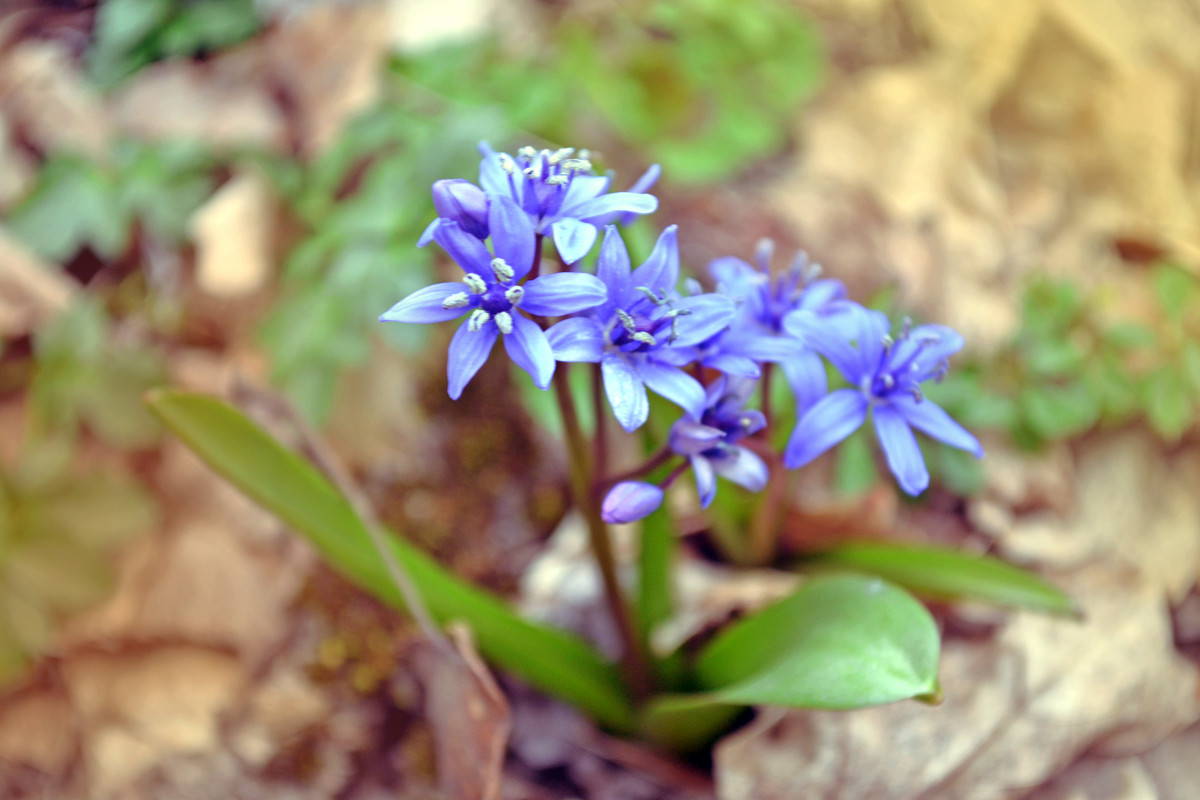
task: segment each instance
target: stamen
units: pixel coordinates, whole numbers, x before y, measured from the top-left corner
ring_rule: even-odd
[[[514,277],[515,272],[502,258],[496,257],[491,260],[491,267],[497,279],[502,282],[510,280]]]
[[[895,345],[895,340],[888,334],[884,334],[881,339],[881,343],[885,352],[890,352],[891,348]]]
[[[890,390],[894,388],[895,384],[895,380],[891,374],[885,373],[880,376],[881,380],[884,385],[885,389]]]
[[[898,335],[898,339],[901,340],[907,339],[911,330],[912,324],[912,320],[910,316],[905,316],[902,321],[901,328]]]
[[[648,300],[656,306],[668,305],[665,289],[662,293],[661,297],[656,296],[650,288],[643,286],[637,286],[634,290],[641,292],[646,296]]]
[[[586,161],[590,160],[590,150],[583,148],[578,151],[577,156],[580,159]]]
[[[540,179],[542,174],[542,165],[539,160],[523,170],[524,174],[528,177],[535,180]]]
[[[618,318],[622,325],[629,334],[634,334],[638,333],[636,324],[632,317],[628,313],[621,309],[617,309],[616,312]]]
[[[673,344],[679,337],[677,326],[679,317],[692,314],[692,310],[678,309],[671,309],[666,316],[671,320],[670,325],[670,331],[668,337],[668,344]]]
[[[443,308],[448,309],[465,307],[469,302],[469,295],[465,292],[458,292],[445,298],[442,303]]]
[[[526,145],[518,149],[517,154],[521,157],[531,160],[536,157],[537,153],[536,149],[534,147]]]
[[[471,332],[476,332],[480,330],[483,325],[491,319],[491,315],[482,309],[476,309],[469,318],[468,323],[468,330]]]
[[[775,244],[772,239],[765,237],[757,242],[755,250],[755,257],[761,272],[770,274],[770,265],[775,249]]]
[[[555,174],[546,178],[544,182],[548,185],[565,185],[568,181],[568,176],[563,174]]]
[[[511,334],[513,330],[513,320],[510,314],[502,311],[497,313],[494,318],[497,326],[502,334]]]
[[[922,391],[919,386],[915,385],[909,390],[915,401],[919,403],[924,401],[924,396]]]
[[[513,159],[507,153],[500,153],[498,156],[499,165],[505,172],[511,175],[515,172],[516,165]]]
[[[652,346],[657,345],[657,341],[649,332],[636,332],[631,335],[631,339]]]
[[[468,288],[471,293],[476,294],[483,294],[487,289],[487,284],[481,276],[475,273],[468,273],[463,277],[463,282]]]
[[[547,160],[550,165],[555,165],[564,159],[570,157],[574,152],[574,148],[568,147],[559,149],[549,156]]]
[[[586,158],[570,158],[562,161],[561,166],[562,170],[566,172],[589,172],[592,168],[592,164]]]
[[[508,302],[514,306],[520,303],[524,294],[524,289],[520,286],[513,286],[505,291],[505,297]]]

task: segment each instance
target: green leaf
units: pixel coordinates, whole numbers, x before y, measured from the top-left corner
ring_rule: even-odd
[[[1184,313],[1194,301],[1196,296],[1200,291],[1200,286],[1195,277],[1180,267],[1172,264],[1162,264],[1157,268],[1153,277],[1154,289],[1160,304],[1169,319],[1176,321],[1181,320]]]
[[[65,156],[49,160],[39,175],[36,187],[10,214],[6,223],[11,231],[39,255],[51,261],[66,262],[85,246],[91,246],[102,258],[116,257],[127,246],[130,221],[119,198],[114,182],[98,168],[76,157]]]
[[[1150,424],[1164,438],[1171,441],[1177,440],[1195,421],[1196,417],[1194,405],[1183,376],[1171,366],[1166,366],[1153,373],[1145,384],[1144,404]]]
[[[150,393],[146,402],[165,424],[212,467],[257,502],[307,537],[337,571],[384,601],[402,610],[404,603],[373,546],[364,524],[346,500],[309,464],[281,446],[235,408],[215,398],[185,392],[164,390]],[[389,533],[392,550],[417,587],[435,618],[441,621],[463,619],[472,626],[481,653],[496,664],[515,673],[542,690],[574,704],[608,726],[625,731],[633,725],[633,713],[615,667],[575,636],[527,621],[510,610],[501,600],[459,579],[409,543]]]
[[[1190,384],[1194,396],[1200,398],[1200,342],[1193,340],[1184,342],[1181,355],[1183,372]]]
[[[838,492],[847,496],[855,496],[869,489],[877,482],[879,477],[874,458],[865,430],[859,429],[842,443],[838,449],[834,477],[834,484]]]
[[[697,680],[710,692],[690,699],[696,706],[710,703],[763,704],[819,709],[853,709],[918,697],[932,697],[938,692],[937,667],[940,643],[936,625],[926,609],[906,592],[877,578],[843,575],[812,578],[789,597],[727,628],[702,653],[696,665]],[[686,702],[681,697],[674,706],[681,710]]]
[[[1026,350],[1027,367],[1033,375],[1047,377],[1075,375],[1085,363],[1086,356],[1079,347],[1067,339],[1050,338],[1033,342]]]
[[[1075,615],[1079,612],[1072,600],[1042,578],[992,557],[971,555],[940,547],[865,543],[847,545],[819,554],[801,566],[847,569],[876,575],[924,597],[940,600],[971,600],[1012,608],[1023,608],[1055,614]]]
[[[1144,324],[1133,322],[1120,322],[1114,324],[1104,332],[1104,338],[1111,346],[1122,349],[1135,349],[1154,348],[1158,343],[1158,339],[1153,330]]]
[[[1084,431],[1093,426],[1099,417],[1100,403],[1087,386],[1080,381],[1062,385],[1031,386],[1020,393],[1019,402],[1025,419],[1036,434],[1049,439],[1064,438]]]

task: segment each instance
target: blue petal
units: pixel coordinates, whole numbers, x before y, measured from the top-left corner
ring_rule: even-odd
[[[781,367],[792,391],[798,413],[803,414],[828,392],[828,383],[825,365],[817,354],[806,349],[790,359],[780,362]]]
[[[543,390],[547,389],[555,371],[556,362],[545,334],[539,326],[531,320],[518,314],[512,314],[513,331],[503,337],[505,348],[513,362],[529,373],[536,385]]]
[[[559,361],[570,362],[599,362],[603,354],[604,344],[603,331],[599,324],[590,318],[582,317],[575,317],[563,320],[549,328],[546,333],[554,358]]]
[[[504,260],[514,271],[516,281],[525,276],[532,268],[536,240],[534,228],[527,214],[506,195],[494,195],[489,206],[488,224],[492,245],[492,249],[496,256]]]
[[[928,487],[929,475],[915,437],[904,417],[898,410],[888,405],[875,406],[873,413],[875,430],[887,459],[888,465],[903,490],[910,495],[918,495]]]
[[[717,474],[753,492],[763,491],[770,475],[768,468],[761,458],[747,448],[736,446],[731,448],[728,454],[716,459],[712,459],[712,465]]]
[[[552,224],[551,229],[556,249],[563,262],[569,265],[573,264],[585,256],[591,249],[598,235],[596,227],[591,224],[567,217],[558,219]]]
[[[732,296],[739,296],[765,280],[766,276],[742,259],[734,257],[722,257],[711,262],[709,266],[709,273],[717,283],[721,291]]]
[[[478,274],[486,280],[492,280],[493,276],[490,267],[491,255],[482,241],[466,232],[455,221],[442,219],[433,233],[433,238],[449,253],[452,258],[465,272]]]
[[[556,216],[582,219],[586,215],[578,213],[579,209],[607,191],[610,181],[607,177],[584,175],[577,174],[570,182],[565,196]]]
[[[826,320],[810,311],[804,310],[791,311],[784,317],[783,324],[786,331],[803,339],[808,346],[829,360],[851,384],[858,385],[864,376],[858,352],[851,346],[844,332],[838,326],[830,325]]]
[[[601,509],[601,516],[604,522],[611,524],[622,524],[642,519],[661,506],[663,498],[663,489],[651,484],[637,481],[626,481],[614,485],[604,498]]]
[[[657,181],[661,174],[661,166],[658,164],[652,164],[646,171],[630,188],[628,191],[634,193],[643,193],[648,191]]]
[[[854,310],[855,318],[856,338],[861,374],[870,374],[879,368],[884,349],[883,340],[888,333],[889,323],[887,316],[879,311],[859,307]]]
[[[486,143],[481,143],[479,147],[483,157],[480,164],[480,186],[493,195],[503,195],[508,196],[519,204],[520,200],[520,188],[523,181],[515,180],[510,183],[509,175],[500,165],[500,155],[496,152]],[[517,197],[512,195],[512,186],[517,187]]]
[[[722,348],[759,361],[784,362],[795,357],[803,351],[803,341],[791,335],[777,336],[768,333],[750,332],[742,330],[732,330],[719,341]]]
[[[829,303],[846,297],[846,290],[844,284],[840,281],[832,279],[816,280],[806,286],[799,299],[798,308],[816,311],[820,311]]]
[[[466,288],[464,284],[456,282],[447,282],[425,287],[409,295],[379,317],[380,321],[419,323],[434,323],[457,318],[470,309],[470,307],[444,308],[442,304],[446,298],[456,293],[465,292]]]
[[[605,228],[605,234],[597,263],[597,276],[608,288],[609,302],[622,306],[627,304],[632,287],[631,282],[631,266],[628,251],[616,227],[610,225]]]
[[[712,448],[724,440],[726,434],[723,430],[700,423],[690,419],[685,418],[675,422],[670,429],[668,439],[670,448],[679,455],[689,456],[696,456]]]
[[[842,389],[828,395],[817,403],[806,413],[801,416],[790,438],[784,454],[784,463],[787,468],[797,468],[807,464],[854,432],[865,421],[868,403],[863,394],[857,390]]]
[[[523,284],[524,294],[519,306],[524,311],[531,314],[546,316],[559,316],[592,308],[605,302],[607,295],[606,287],[597,276],[584,273],[567,273],[563,272],[541,276]]]
[[[610,215],[620,213],[647,214],[654,212],[658,206],[658,199],[652,195],[629,192],[614,192],[599,196],[576,207],[571,209],[571,214],[581,219],[601,222]]]
[[[676,332],[678,336],[673,344],[678,347],[686,347],[699,344],[715,335],[728,325],[735,313],[735,308],[731,300],[723,295],[709,293],[681,299],[673,304],[675,309],[690,312],[677,318]]]
[[[606,353],[601,360],[602,375],[607,397],[617,420],[626,431],[633,431],[640,427],[648,419],[649,408],[648,399],[643,381],[625,355],[613,353]]]
[[[923,376],[935,371],[941,362],[958,352],[964,345],[964,338],[948,326],[928,324],[915,327],[907,338],[897,344],[891,358],[891,364],[901,364],[906,361],[915,353],[922,342],[926,342],[914,362],[919,366],[914,372]]]
[[[704,366],[727,374],[752,378],[759,378],[762,374],[757,362],[752,359],[743,356],[726,353],[719,353],[706,357],[703,361]],[[666,353],[676,348],[666,348],[661,352]]]
[[[715,474],[712,465],[706,457],[698,456],[690,459],[696,482],[701,507],[706,508],[710,505],[715,497],[717,487]]]
[[[460,325],[450,343],[447,359],[448,391],[450,398],[458,400],[465,387],[483,365],[491,351],[499,331],[494,321],[489,321],[479,331],[469,331],[469,319]]]
[[[679,270],[679,260],[676,225],[670,225],[660,234],[654,249],[648,259],[631,274],[631,287],[647,287],[656,293],[663,291],[673,292],[678,282]],[[649,300],[641,300],[648,305]]]
[[[698,418],[702,415],[705,403],[705,389],[697,380],[680,369],[655,363],[647,359],[636,366],[637,373],[648,388],[667,399],[677,404],[694,417]]]
[[[956,422],[939,406],[927,399],[918,402],[911,396],[899,394],[891,398],[891,403],[903,416],[910,425],[932,437],[950,446],[967,451],[980,458],[985,454],[977,438]]]
[[[422,233],[417,243],[417,247],[424,247],[434,240],[434,233],[443,221],[439,218],[435,218],[432,222],[429,223]]]

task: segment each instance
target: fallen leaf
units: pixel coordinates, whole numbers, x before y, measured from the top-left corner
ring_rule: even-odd
[[[273,204],[269,187],[265,178],[256,171],[243,171],[223,186],[194,215],[189,225],[190,234],[197,248],[196,280],[201,290],[216,297],[227,298],[244,297],[262,288],[272,273],[274,264],[272,249],[275,226]]]

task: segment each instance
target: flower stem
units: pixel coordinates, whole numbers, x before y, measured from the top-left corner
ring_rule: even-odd
[[[594,483],[599,480],[606,480],[609,466],[608,461],[608,441],[604,408],[604,397],[601,367],[599,363],[594,363],[591,370],[591,395],[595,428],[594,435],[594,466],[593,471]]]
[[[669,447],[663,447],[639,465],[619,474],[607,477],[597,485],[597,490],[604,490],[619,482],[636,479],[651,472],[668,461],[674,453]]]
[[[580,425],[577,412],[570,389],[566,364],[560,364],[553,377],[553,384],[562,419],[569,459],[571,486],[575,502],[586,521],[590,545],[600,570],[606,598],[622,643],[621,666],[627,683],[634,696],[640,699],[648,696],[652,689],[652,675],[619,583],[615,556],[607,527],[601,518],[599,505],[591,491],[593,479],[587,442]]]

